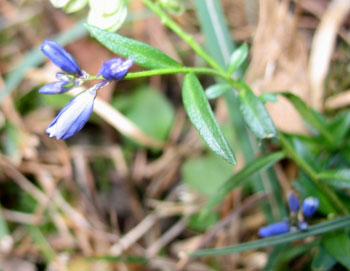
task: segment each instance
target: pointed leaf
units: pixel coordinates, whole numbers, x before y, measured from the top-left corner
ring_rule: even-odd
[[[231,55],[228,66],[228,72],[229,74],[233,74],[243,63],[244,62],[248,55],[248,45],[245,43],[243,43],[239,48],[234,51]]]
[[[277,136],[277,132],[273,122],[268,113],[261,100],[256,97],[252,91],[245,83],[241,82],[242,89],[240,91],[238,97],[241,112],[242,112],[244,119],[246,123],[258,139],[262,139],[275,137]]]
[[[278,93],[278,94],[282,95],[288,99],[293,105],[302,117],[304,121],[305,121],[310,125],[319,131],[328,141],[332,142],[333,138],[332,134],[328,131],[327,126],[317,113],[307,106],[304,101],[297,96],[289,92],[282,92]]]
[[[319,173],[318,172],[317,178],[329,184],[339,188],[350,188],[350,169],[348,168],[344,168],[342,169],[338,169],[326,170]]]
[[[139,65],[149,69],[171,68],[178,67],[183,67],[177,62],[168,56],[164,53],[152,46],[139,41],[135,40],[122,36],[118,34],[103,30],[97,27],[87,24],[86,27],[92,36],[98,40],[102,44],[110,50],[115,53],[126,58],[133,59],[134,62]]]
[[[217,98],[227,91],[233,88],[228,84],[224,83],[219,83],[221,84],[216,84],[212,85],[205,90],[206,97],[209,99],[213,99]]]
[[[205,95],[202,87],[198,79],[192,72],[186,75],[183,83],[182,96],[185,109],[190,120],[199,133],[211,149],[217,154],[223,158],[231,164],[235,164],[236,162],[234,155],[227,142],[218,124],[212,111],[208,101]]]

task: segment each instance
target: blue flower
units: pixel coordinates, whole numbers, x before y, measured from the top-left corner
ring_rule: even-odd
[[[60,94],[68,91],[74,87],[75,87],[75,83],[72,81],[57,81],[45,85],[39,89],[39,93],[44,94]]]
[[[46,130],[50,137],[55,137],[58,139],[65,139],[73,135],[82,129],[90,117],[93,110],[94,101],[98,88],[93,87],[73,98],[59,113]]]
[[[319,204],[319,200],[317,198],[313,197],[309,197],[305,199],[302,205],[302,211],[305,217],[307,218],[311,218],[315,213],[318,208]]]
[[[64,71],[68,73],[71,73],[80,76],[84,75],[79,66],[73,57],[62,47],[56,42],[51,40],[45,40],[41,47],[40,47],[42,51],[50,60]]]
[[[126,75],[128,71],[133,64],[133,60],[130,59],[124,60],[121,58],[113,58],[109,60],[104,62],[99,71],[97,75],[97,77],[101,76],[102,75],[105,79],[110,80],[114,80],[118,81],[123,79]]]
[[[288,197],[288,204],[291,211],[291,212],[295,212],[294,213],[298,211],[299,209],[299,202],[297,196],[293,193],[291,193]]]
[[[283,222],[280,222],[268,225],[269,226],[262,227],[259,229],[258,234],[261,237],[267,237],[275,235],[277,235],[289,232],[290,231],[289,226],[289,222],[285,221],[281,221]]]

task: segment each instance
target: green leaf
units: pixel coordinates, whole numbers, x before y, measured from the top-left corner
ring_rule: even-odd
[[[257,173],[271,166],[278,161],[284,158],[286,155],[282,152],[274,152],[276,153],[271,153],[264,156],[260,158],[254,160],[248,164],[240,171],[231,177],[216,191],[214,195],[206,205],[203,210],[203,214],[211,211],[211,209],[224,199],[227,194],[229,193],[235,188],[241,185],[245,182],[249,180],[249,178],[252,174]]]
[[[350,268],[350,241],[349,234],[348,230],[343,230],[341,231],[333,232],[326,235],[322,238],[322,244],[329,254],[347,268]]]
[[[276,102],[278,101],[275,93],[264,93],[260,94],[258,98],[265,104],[268,102]]]
[[[195,257],[214,256],[219,255],[236,253],[244,251],[263,248],[291,242],[309,237],[322,234],[344,228],[350,226],[350,216],[340,218],[336,219],[322,223],[309,227],[308,231],[302,232],[303,231],[292,232],[280,235],[253,241],[231,246],[221,248],[213,249],[206,249],[200,250],[190,254],[191,257]],[[347,262],[350,258],[350,256],[347,260]]]
[[[313,271],[318,271],[322,270],[327,271],[331,269],[336,263],[337,261],[321,246],[320,246],[317,253],[313,259],[311,268],[312,268]]]
[[[279,92],[278,94],[282,95],[288,99],[293,105],[302,117],[304,121],[305,121],[314,128],[318,130],[329,142],[333,142],[333,137],[332,135],[327,128],[327,127],[326,123],[322,120],[318,114],[306,105],[304,101],[297,96],[289,92]]]
[[[216,84],[212,85],[205,90],[206,97],[209,99],[213,99],[217,98],[227,91],[233,88],[228,84],[224,83],[218,83],[220,84]]]
[[[213,153],[209,153],[208,155],[197,158],[187,159],[182,167],[181,173],[183,181],[192,189],[197,191],[207,196],[213,196],[217,190],[233,173],[232,166],[221,159]]]
[[[319,173],[318,172],[317,178],[325,182],[330,185],[334,186],[338,188],[350,188],[350,169],[348,168],[344,168],[342,169],[338,169],[326,170]]]
[[[233,74],[243,63],[244,62],[248,55],[248,45],[245,43],[243,43],[239,48],[234,51],[231,55],[228,66],[228,72],[229,74]]]
[[[332,131],[332,135],[336,144],[341,145],[346,138],[346,136],[350,129],[350,111],[346,111],[339,114],[334,118],[331,120],[328,126],[328,131]]]
[[[183,84],[182,97],[185,109],[188,116],[193,125],[208,145],[210,149],[230,163],[235,165],[236,161],[234,155],[227,142],[218,124],[212,111],[208,101],[205,95],[202,87],[198,79],[193,73],[188,73],[185,77]]]
[[[261,100],[259,100],[248,86],[243,82],[241,82],[242,89],[240,91],[238,97],[240,108],[246,123],[253,132],[257,138],[262,139],[275,137],[277,136],[277,132],[273,122],[268,113]]]
[[[95,38],[103,45],[113,52],[117,54],[126,58],[132,59],[137,64],[146,68],[151,69],[170,68],[183,67],[177,62],[168,56],[164,53],[150,45],[146,44],[142,42],[125,37],[118,34],[103,30],[88,24],[87,23],[86,27],[92,36]]]

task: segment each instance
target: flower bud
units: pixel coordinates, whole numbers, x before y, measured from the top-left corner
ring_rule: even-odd
[[[73,135],[82,129],[90,117],[93,110],[94,100],[98,89],[94,87],[80,94],[71,100],[59,113],[46,130],[50,137],[55,137],[58,139],[65,139]]]
[[[289,232],[289,224],[287,221],[284,221],[280,222],[268,225],[269,226],[262,227],[259,229],[258,234],[261,237],[267,237],[275,235],[277,235]]]
[[[118,81],[123,79],[126,75],[128,71],[133,64],[133,60],[130,59],[124,60],[120,58],[113,58],[109,60],[104,62],[99,71],[97,75],[97,77],[101,76],[102,75],[105,79],[110,80],[114,80]]]
[[[40,47],[42,51],[50,60],[64,71],[68,73],[71,73],[80,76],[82,75],[82,72],[79,66],[73,57],[62,47],[56,42],[51,40],[45,40],[41,47]]]
[[[288,206],[289,204],[290,211],[295,213],[296,212],[299,210],[299,202],[297,196],[293,193],[291,193],[288,197]]]
[[[312,217],[315,214],[320,203],[318,199],[319,198],[309,197],[305,199],[301,208],[305,217],[308,218]]]
[[[72,81],[56,81],[58,82],[53,82],[45,85],[39,89],[39,93],[44,94],[60,94],[68,91],[74,87],[75,85],[76,84]]]
[[[307,218],[311,218],[315,213],[319,205],[319,201],[317,198],[313,197],[309,197],[305,199],[302,205],[302,211],[305,217]]]
[[[304,221],[300,221],[299,220],[298,225],[299,230],[303,231],[307,231],[308,229],[308,223]]]

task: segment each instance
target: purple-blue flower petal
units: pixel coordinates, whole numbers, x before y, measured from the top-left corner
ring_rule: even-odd
[[[40,47],[42,51],[50,60],[64,71],[70,73],[80,76],[82,75],[82,72],[79,66],[74,58],[60,45],[56,42],[51,40],[45,40],[43,44]]]
[[[130,59],[124,60],[122,58],[116,57],[118,58],[113,58],[103,63],[97,75],[97,76],[101,76],[102,75],[105,79],[110,80],[114,80],[118,81],[123,79],[126,75],[128,71],[131,67],[133,64],[133,60]]]
[[[297,212],[299,209],[299,202],[297,196],[293,193],[291,193],[288,197],[288,204],[291,211],[292,212]]]
[[[259,229],[258,234],[261,237],[267,237],[275,235],[277,235],[289,232],[289,224],[287,221],[284,221],[280,222],[268,225],[269,226],[262,227]]]
[[[70,81],[57,81],[55,82],[49,83],[45,85],[39,89],[39,93],[44,94],[60,94],[68,91],[74,87],[74,82]]]
[[[65,139],[70,137],[82,129],[90,117],[93,110],[93,106],[96,95],[96,90],[95,88],[85,91],[74,98],[62,109],[46,130],[50,137],[55,137],[58,139]]]
[[[302,205],[302,211],[303,213],[306,218],[310,218],[314,215],[317,210],[319,205],[319,201],[317,198],[313,197],[309,197],[305,199]]]

